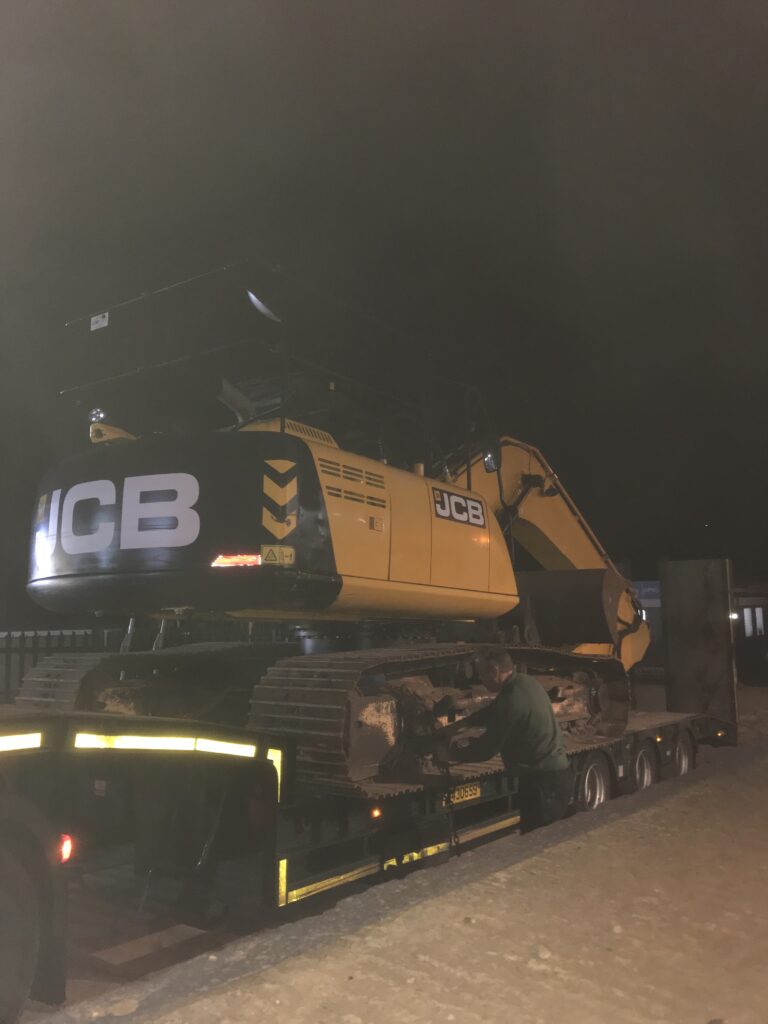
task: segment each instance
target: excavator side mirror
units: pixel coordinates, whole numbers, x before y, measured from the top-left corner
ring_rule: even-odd
[[[500,452],[498,444],[493,444],[488,446],[485,452],[483,460],[486,472],[490,473],[494,473],[498,471],[500,466]]]

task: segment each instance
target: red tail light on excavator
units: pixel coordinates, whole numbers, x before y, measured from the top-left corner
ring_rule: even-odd
[[[219,568],[226,567],[256,567],[262,565],[262,559],[260,553],[253,553],[249,554],[219,554],[211,563],[211,567]]]
[[[59,839],[58,850],[58,855],[60,863],[64,864],[70,861],[73,855],[75,847],[74,841],[71,835],[67,834],[61,834]]]

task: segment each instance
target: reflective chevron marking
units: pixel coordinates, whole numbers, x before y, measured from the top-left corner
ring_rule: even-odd
[[[262,514],[262,525],[275,537],[279,540],[283,539],[295,529],[296,525],[296,514],[288,514],[283,522],[279,521],[270,510],[265,507]]]
[[[285,507],[297,496],[298,486],[298,482],[295,477],[282,486],[265,475],[263,484],[264,486],[264,494],[281,507]]]
[[[297,527],[297,510],[298,480],[295,474],[284,483],[278,483],[268,474],[270,470],[282,477],[296,470],[296,462],[277,459],[265,461],[266,470],[263,479],[263,497],[270,500],[276,507],[276,514],[264,505],[262,513],[262,524],[277,540],[282,540]]]
[[[288,460],[265,460],[266,465],[280,474],[284,474],[295,468],[296,463]]]

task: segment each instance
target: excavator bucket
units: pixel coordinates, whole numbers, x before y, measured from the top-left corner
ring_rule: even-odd
[[[522,602],[527,601],[538,635],[538,641],[547,646],[565,646],[586,643],[612,643],[617,645],[619,641],[619,602],[627,587],[627,581],[611,568],[599,569],[577,569],[523,572],[516,573]]]

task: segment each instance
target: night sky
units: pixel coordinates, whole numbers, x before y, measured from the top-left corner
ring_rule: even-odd
[[[6,620],[33,621],[23,599],[24,542],[36,476],[77,442],[55,394],[59,388],[132,367],[148,345],[131,347],[101,331],[84,340],[68,336],[64,322],[231,261],[254,258],[258,286],[280,295],[289,321],[302,324],[302,351],[408,395],[417,394],[428,350],[441,372],[482,385],[500,429],[541,447],[614,557],[632,560],[636,576],[653,574],[657,558],[731,554],[742,578],[768,568],[765,472],[768,298],[768,6],[761,0],[453,2],[328,2],[160,0],[7,0],[0,15],[2,256],[1,333],[3,595]],[[180,355],[201,342],[183,334],[169,345]]]

